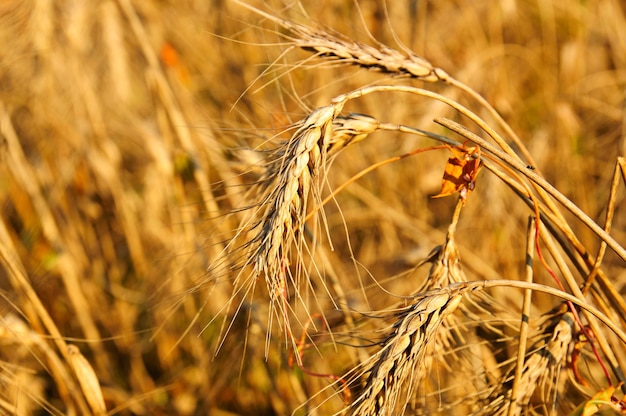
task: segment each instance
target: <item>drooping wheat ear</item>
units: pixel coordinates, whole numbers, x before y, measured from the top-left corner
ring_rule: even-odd
[[[370,372],[360,393],[350,405],[348,410],[349,414],[362,416],[369,415],[398,415],[403,413],[416,388],[417,382],[424,377],[424,361],[440,328],[443,321],[457,308],[462,296],[443,289],[420,299],[400,314],[394,326],[394,331],[385,342],[383,348],[365,363],[360,374]]]
[[[253,262],[256,274],[264,277],[268,288],[273,316],[276,309],[280,311],[279,318],[288,327],[287,311],[286,307],[289,276],[289,253],[293,243],[302,244],[302,233],[308,205],[317,178],[324,169],[328,147],[331,141],[333,120],[340,109],[336,106],[327,106],[315,110],[303,121],[290,140],[279,149],[277,157],[269,163],[264,188],[266,192],[261,199],[261,204],[265,209],[257,236],[252,241],[254,247]]]
[[[317,109],[301,122],[292,137],[278,148],[267,165],[262,186],[261,205],[265,208],[259,222],[257,235],[252,239],[253,254],[252,259],[256,275],[264,276],[270,296],[271,308],[279,311],[279,318],[282,323],[288,324],[286,303],[289,283],[298,284],[290,274],[289,269],[290,250],[295,244],[298,257],[304,244],[302,233],[311,199],[319,199],[319,180],[324,177],[328,155],[333,155],[350,144],[358,142],[377,129],[379,124],[375,118],[361,114],[339,115],[344,103],[339,103]]]
[[[445,289],[450,283],[467,281],[461,267],[459,255],[454,238],[454,226],[451,225],[444,244],[434,249],[425,261],[432,263],[429,275],[416,296],[422,293],[435,293],[435,295],[423,297],[398,315],[391,334],[384,343],[383,348],[364,364],[363,370],[369,373],[361,392],[348,409],[352,415],[383,415],[402,414],[416,387],[427,375],[432,364],[429,356],[433,349],[446,348],[452,341],[447,337],[448,331],[441,328],[455,326],[449,322],[461,300],[461,295],[453,294]]]

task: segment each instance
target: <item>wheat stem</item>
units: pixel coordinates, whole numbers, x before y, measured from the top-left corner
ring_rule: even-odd
[[[519,410],[518,392],[522,383],[522,372],[524,369],[524,362],[526,354],[526,348],[529,330],[528,325],[528,320],[530,316],[530,310],[532,298],[532,291],[529,289],[525,289],[524,294],[522,310],[522,316],[520,322],[519,339],[517,360],[515,370],[515,374],[511,391],[511,402],[508,411],[508,416],[514,416]],[[536,235],[535,219],[529,218],[527,229],[526,262],[526,282],[533,282],[533,269],[534,247]]]

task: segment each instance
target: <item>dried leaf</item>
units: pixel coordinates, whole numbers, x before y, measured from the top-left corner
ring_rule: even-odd
[[[452,156],[448,159],[442,180],[442,185],[440,193],[432,197],[435,198],[447,196],[457,192],[461,192],[461,198],[465,201],[469,193],[474,189],[476,177],[481,167],[480,156],[480,149],[477,147],[466,148],[465,146],[459,147],[446,146],[452,152]]]

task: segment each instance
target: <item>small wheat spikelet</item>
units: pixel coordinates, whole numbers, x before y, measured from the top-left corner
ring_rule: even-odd
[[[446,242],[441,246],[436,247],[422,263],[432,262],[428,277],[425,281],[419,292],[445,287],[452,283],[468,281],[461,267],[459,251],[454,238],[454,231],[449,231],[446,236]]]

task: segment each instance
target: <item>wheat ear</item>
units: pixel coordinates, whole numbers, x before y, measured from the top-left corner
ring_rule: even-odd
[[[350,405],[348,414],[357,415],[385,415],[402,414],[416,386],[416,380],[423,378],[423,364],[432,342],[446,317],[455,310],[461,299],[461,295],[442,291],[434,295],[421,298],[401,315],[394,326],[394,331],[384,344],[383,348],[373,356],[364,369],[370,373],[361,392]]]
[[[344,103],[339,101],[332,105],[319,108],[299,123],[297,129],[289,140],[280,145],[267,165],[259,199],[264,210],[257,224],[258,232],[251,242],[253,248],[252,261],[255,276],[260,276],[265,279],[270,299],[270,318],[278,316],[280,322],[286,326],[287,335],[291,335],[288,314],[288,296],[290,283],[297,287],[299,283],[290,273],[289,262],[291,248],[296,247],[296,257],[301,257],[304,243],[303,232],[311,199],[319,199],[319,181],[324,177],[328,156],[333,155],[350,144],[360,141],[378,128],[379,122],[372,117],[360,114],[339,115]]]
[[[293,243],[302,248],[304,221],[315,180],[324,168],[327,152],[332,136],[332,123],[341,106],[334,105],[317,109],[304,119],[290,140],[279,149],[277,157],[269,164],[267,171],[266,193],[261,199],[265,210],[260,222],[258,234],[252,241],[255,247],[252,259],[255,270],[255,275],[264,277],[270,297],[271,318],[279,310],[279,320],[289,328],[288,320],[287,301],[289,274],[289,253]]]
[[[572,342],[575,328],[575,320],[571,312],[563,312],[567,310],[561,305],[555,308],[555,312],[548,315],[539,339],[530,349],[522,366],[516,389],[511,389],[511,372],[504,374],[497,386],[485,400],[486,405],[479,414],[500,415],[519,415],[531,411],[533,397],[541,397],[541,406],[555,405],[558,393],[553,391],[555,384],[561,370],[566,363],[568,352]],[[537,393],[539,389],[544,389],[538,396]]]
[[[400,76],[405,76],[429,82],[448,81],[449,76],[443,69],[435,67],[427,60],[405,49],[403,53],[381,44],[375,47],[353,40],[327,28],[319,28],[306,26],[274,16],[247,4],[237,1],[241,5],[277,24],[291,32],[290,40],[294,46],[309,51],[314,52],[317,56],[343,63],[356,65],[364,68],[377,70],[389,74]]]
[[[450,342],[443,333],[448,331],[440,331],[441,327],[449,327],[448,322],[461,300],[461,295],[457,294],[452,295],[444,290],[433,295],[422,298],[399,314],[392,333],[385,342],[383,347],[366,365],[366,371],[370,372],[361,393],[350,406],[351,415],[381,415],[402,414],[417,384],[424,379],[430,367],[430,360],[425,360],[433,348]],[[433,250],[426,260],[432,263],[429,275],[418,294],[447,287],[451,282],[465,282],[466,278],[460,266],[459,254],[454,239],[454,231],[461,205],[460,202],[455,217],[448,231],[445,244]]]

